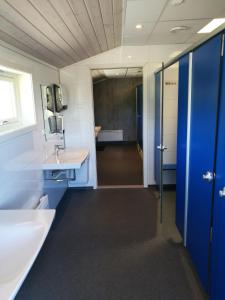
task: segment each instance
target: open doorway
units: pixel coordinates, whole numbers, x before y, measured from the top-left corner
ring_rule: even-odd
[[[143,186],[143,89],[142,68],[120,68],[118,69],[98,69],[92,70],[95,120],[96,140],[97,166],[98,186]]]
[[[178,117],[178,87],[179,67],[179,63],[176,63],[156,74],[155,80],[156,86],[156,101],[155,106],[156,110],[155,137],[155,178],[156,184],[159,188],[160,207],[161,221],[163,225],[162,228],[164,236],[172,236],[176,241],[180,241],[181,237],[175,225],[176,200],[177,166],[177,139]]]

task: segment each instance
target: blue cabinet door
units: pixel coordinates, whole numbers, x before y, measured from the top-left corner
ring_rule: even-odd
[[[176,176],[176,224],[182,237],[184,237],[184,226],[185,204],[185,190],[186,168],[186,157],[187,135],[187,126],[188,104],[188,87],[189,65],[189,55],[187,55],[182,58],[179,61],[178,99],[178,112],[177,135],[177,153]]]
[[[157,146],[161,144],[161,97],[161,72],[160,72],[155,75],[155,158],[154,163],[155,161],[154,170],[155,181],[158,186],[160,185],[160,177],[161,179],[160,172],[161,168],[160,167],[160,163],[161,157],[160,152],[157,148]]]
[[[221,85],[219,118],[218,135],[217,149],[216,172],[214,202],[213,224],[212,237],[211,267],[211,300],[225,300],[225,197],[220,197],[219,192],[222,191],[225,186],[225,60],[223,57],[222,68],[222,72]]]
[[[214,173],[214,166],[217,122],[217,112],[218,104],[220,68],[221,48],[221,37],[220,34],[198,48],[193,53],[192,78],[192,94],[191,117],[190,148],[189,180],[188,201],[187,246],[189,253],[196,268],[200,279],[205,290],[208,290],[209,274],[208,270],[209,266],[209,251],[212,207],[213,189],[214,180],[208,181],[203,179],[203,175],[208,171]]]

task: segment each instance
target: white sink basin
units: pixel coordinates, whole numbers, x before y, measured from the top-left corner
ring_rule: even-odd
[[[53,154],[44,161],[43,166],[43,170],[51,170],[58,169],[56,170],[73,169],[79,169],[85,160],[87,159],[89,152],[87,149],[79,149],[81,150],[73,149],[66,149],[64,150],[59,150],[58,155]]]
[[[0,252],[0,300],[10,300],[14,298],[28,273],[36,258],[46,238],[55,215],[55,210],[49,210],[0,210],[0,242],[1,240]]]

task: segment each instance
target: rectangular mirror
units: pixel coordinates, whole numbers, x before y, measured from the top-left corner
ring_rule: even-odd
[[[42,104],[43,116],[44,126],[45,136],[46,140],[54,139],[55,135],[62,134],[64,128],[63,127],[63,115],[59,114],[62,110],[64,110],[66,106],[65,107],[62,103],[62,99],[60,87],[54,84],[48,86],[46,85],[41,85]]]

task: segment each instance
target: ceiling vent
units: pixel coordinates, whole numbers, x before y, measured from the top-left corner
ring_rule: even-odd
[[[175,33],[181,31],[189,30],[191,28],[187,26],[176,26],[170,29],[171,34],[172,33]]]

